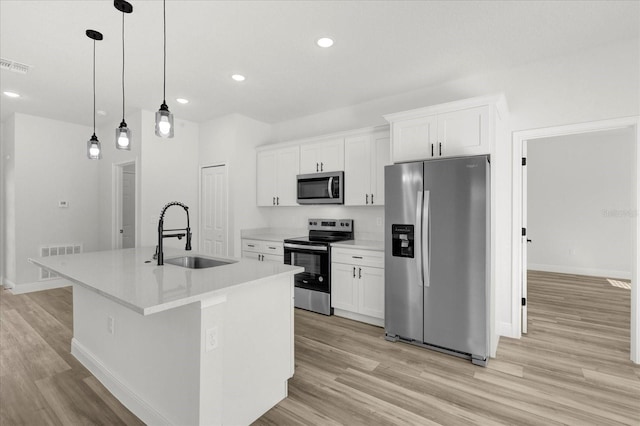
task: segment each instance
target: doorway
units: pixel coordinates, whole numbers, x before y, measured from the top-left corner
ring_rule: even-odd
[[[215,165],[205,166],[201,168],[200,184],[200,250],[207,254],[223,256],[228,256],[228,235],[229,231],[228,220],[228,173],[226,164],[217,164]]]
[[[526,225],[527,219],[527,169],[530,163],[525,154],[531,146],[531,142],[535,143],[545,138],[574,135],[625,129],[633,140],[632,162],[631,205],[627,211],[630,215],[631,229],[631,296],[630,359],[636,363],[640,363],[638,309],[640,296],[637,289],[638,275],[638,233],[640,229],[638,210],[640,186],[637,178],[640,150],[638,146],[640,140],[639,133],[639,121],[637,117],[611,120],[527,131],[514,132],[513,139],[513,239],[512,319],[514,337],[520,337],[522,330],[526,331],[527,307],[526,301],[527,289],[527,239],[534,239]],[[574,249],[569,248],[565,254],[569,256],[577,255]],[[574,161],[580,161],[579,151],[574,157]],[[600,148],[604,154],[607,147],[604,143]],[[609,208],[603,208],[599,213],[604,215],[603,211]]]
[[[128,163],[114,164],[114,198],[112,246],[117,249],[135,248],[137,239],[136,214],[137,193],[136,195],[136,162],[126,162]]]

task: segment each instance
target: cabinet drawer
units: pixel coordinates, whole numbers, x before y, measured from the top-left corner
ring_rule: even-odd
[[[263,246],[264,242],[259,240],[255,240],[243,239],[242,242],[242,249],[243,251],[254,252],[263,252]]]
[[[262,251],[266,254],[276,255],[283,256],[284,254],[283,243],[279,242],[263,241],[262,244]]]
[[[332,250],[332,262],[363,266],[367,266],[380,268],[384,268],[384,252],[371,250],[357,250],[341,248],[334,248]]]

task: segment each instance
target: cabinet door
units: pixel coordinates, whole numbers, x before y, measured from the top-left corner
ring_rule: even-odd
[[[245,251],[242,252],[242,257],[256,260],[261,260],[261,255],[260,253]]]
[[[371,165],[372,161],[371,140],[371,135],[360,135],[346,138],[344,148],[345,194],[344,205],[366,205],[370,204],[371,192]]]
[[[362,267],[358,267],[358,293],[359,307],[358,311],[362,314],[377,318],[384,319],[384,269],[380,268]]]
[[[296,201],[297,199],[297,181],[296,177],[299,173],[299,167],[300,155],[298,146],[284,148],[277,151],[277,168],[275,171],[277,185],[274,192],[276,197],[276,205],[283,206],[294,206],[298,205]]]
[[[315,173],[320,172],[320,159],[319,161],[321,147],[317,144],[304,144],[300,146],[300,160],[299,166],[300,170],[300,174],[304,174]]]
[[[412,119],[403,120],[392,123],[392,159],[394,163],[427,159],[432,157],[432,144],[435,144],[437,135],[437,120],[436,116],[429,116]]]
[[[284,262],[284,256],[271,254],[265,253],[266,254],[262,254],[262,256],[261,260],[265,261],[278,263],[283,264]]]
[[[358,281],[357,276],[357,267],[352,265],[336,263],[332,263],[331,290],[331,306],[335,308],[341,309],[354,312],[358,312],[358,290],[357,285]]]
[[[256,174],[257,182],[256,189],[257,206],[271,206],[275,205],[276,179],[276,160],[277,162],[276,150],[271,150],[267,151],[262,151],[257,153],[257,170]]]
[[[448,156],[469,155],[490,154],[490,143],[489,139],[490,135],[489,122],[489,106],[483,106],[438,115],[438,144],[436,151],[436,156]],[[442,143],[442,147],[440,152],[440,143]]]
[[[320,154],[319,158],[320,162],[320,172],[340,171],[344,170],[344,138],[336,138],[320,143]]]
[[[370,204],[375,205],[384,205],[384,166],[391,164],[390,157],[390,140],[388,134],[376,134],[373,138],[372,151],[371,178],[370,176],[371,186]]]

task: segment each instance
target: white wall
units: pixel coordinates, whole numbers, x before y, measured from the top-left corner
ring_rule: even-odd
[[[528,269],[631,279],[632,264],[633,214],[635,165],[634,161],[635,139],[632,128],[609,131],[541,139],[530,140],[527,147],[528,193],[528,235],[532,242],[528,246]]]
[[[39,256],[39,246],[51,244],[82,243],[86,252],[98,249],[98,163],[86,158],[86,142],[92,134],[92,128],[23,114],[16,114],[6,124],[5,155],[11,158],[5,159],[6,245],[4,252],[6,267],[6,278],[17,287],[34,283],[38,280],[38,269],[28,262],[26,258]],[[58,201],[68,201],[68,208],[58,208]]]
[[[228,177],[229,199],[228,214],[230,234],[229,255],[241,257],[240,230],[250,228],[259,228],[267,225],[276,226],[267,223],[261,212],[256,206],[256,156],[255,147],[263,144],[271,138],[271,125],[237,114],[231,114],[202,124],[200,132],[199,157],[199,166],[223,163],[228,164]]]

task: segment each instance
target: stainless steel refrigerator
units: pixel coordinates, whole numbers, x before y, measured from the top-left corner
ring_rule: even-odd
[[[490,165],[488,155],[389,165],[385,169],[385,339],[392,341],[399,340],[470,359],[475,364],[486,366],[489,354],[490,248]]]

